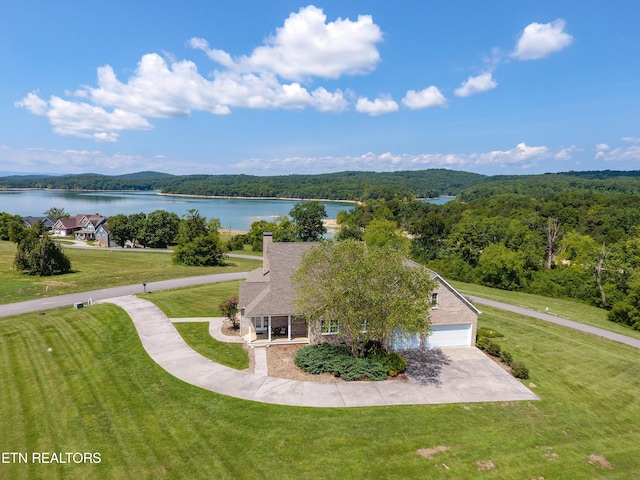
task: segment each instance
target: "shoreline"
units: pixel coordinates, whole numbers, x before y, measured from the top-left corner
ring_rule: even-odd
[[[85,189],[68,189],[48,188],[26,187],[0,187],[0,191],[32,191],[36,190],[47,191],[70,192],[89,193],[93,192],[116,193],[154,193],[160,196],[168,196],[194,198],[209,199],[268,200],[305,201],[314,201],[330,203],[338,203],[363,204],[358,200],[327,199],[315,198],[289,197],[273,197],[239,196],[217,195],[204,195],[190,194],[168,193],[162,192],[158,190],[107,190]]]
[[[359,200],[339,199],[313,198],[291,197],[280,197],[268,196],[264,197],[252,196],[207,195],[171,193],[167,193],[157,190],[118,190],[74,189],[42,188],[32,187],[0,187],[0,191],[29,191],[33,190],[88,193],[94,192],[117,193],[154,193],[160,196],[166,196],[207,199],[268,200],[303,201],[314,201],[330,203],[345,203],[357,205],[361,205],[365,202]],[[416,197],[415,200],[422,201],[436,200],[441,198],[454,199],[458,197],[451,195],[442,195],[438,197]]]
[[[309,198],[287,197],[276,197],[234,196],[212,195],[176,194],[178,193],[166,193],[155,191],[158,195],[165,196],[185,197],[192,198],[219,199],[260,200],[274,200],[297,201],[314,201],[330,203],[339,203],[362,204],[362,202],[357,200],[337,200],[325,199]]]

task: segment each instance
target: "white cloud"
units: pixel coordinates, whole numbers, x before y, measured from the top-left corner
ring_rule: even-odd
[[[382,114],[390,113],[398,111],[399,107],[397,103],[391,98],[387,96],[381,96],[372,101],[364,97],[359,98],[356,104],[356,111],[367,114],[371,116],[376,116]]]
[[[525,27],[512,56],[520,60],[532,60],[544,58],[553,53],[561,50],[569,46],[573,41],[573,37],[564,31],[565,27],[565,22],[561,18],[549,23],[542,24],[534,22]]]
[[[151,128],[149,122],[140,115],[117,108],[110,113],[101,107],[81,102],[70,102],[53,95],[48,102],[41,99],[36,93],[32,92],[21,101],[16,103],[17,106],[26,108],[34,114],[48,118],[55,132],[63,136],[72,136],[84,138],[91,138],[100,142],[115,142],[118,138],[118,131],[127,130],[147,130]]]
[[[401,101],[405,106],[411,109],[421,109],[439,106],[441,107],[447,105],[447,101],[445,97],[436,86],[431,86],[418,92],[414,90],[409,90]]]
[[[498,150],[473,156],[475,165],[497,165],[504,166],[518,164],[526,168],[530,167],[535,165],[537,161],[546,158],[550,156],[547,146],[535,146],[537,147],[527,146],[524,142],[517,145],[514,149],[503,151]]]
[[[242,57],[238,62],[239,67],[249,71],[270,71],[283,78],[299,81],[309,77],[336,78],[346,74],[360,74],[372,71],[381,58],[375,44],[382,41],[382,32],[369,15],[359,15],[357,21],[339,18],[335,21],[327,23],[327,17],[321,9],[311,5],[300,9],[298,13],[292,13],[281,28],[277,29],[275,34],[267,40],[266,44],[255,49],[250,56]]]
[[[331,92],[321,86],[310,90],[301,83],[314,77],[336,78],[342,75],[366,73],[374,69],[380,59],[376,44],[382,40],[382,33],[370,16],[359,16],[357,20],[339,19],[330,23],[321,9],[309,6],[291,15],[268,41],[249,55],[235,60],[226,52],[211,47],[204,38],[192,38],[188,43],[192,48],[204,51],[210,58],[226,69],[214,72],[209,79],[201,75],[196,64],[188,60],[179,61],[153,53],[142,56],[133,75],[125,81],[120,81],[110,64],[97,69],[97,87],[85,86],[70,94],[81,101],[64,100],[56,95],[45,101],[34,91],[14,104],[19,108],[24,108],[35,115],[47,117],[56,132],[61,135],[95,139],[104,143],[118,140],[118,132],[124,130],[145,130],[153,128],[148,119],[184,117],[195,111],[204,111],[219,115],[230,114],[232,108],[267,109],[300,109],[312,108],[322,112],[345,111],[350,105],[340,89]],[[389,108],[388,102],[381,106],[375,101],[374,108]]]
[[[462,83],[460,87],[454,90],[454,94],[459,97],[468,97],[475,94],[484,92],[496,88],[498,84],[493,78],[491,72],[486,72],[474,77],[470,77]]]
[[[582,150],[582,149],[576,146],[572,146],[570,147],[564,148],[555,153],[553,157],[554,158],[558,160],[564,161],[572,159],[575,152]]]
[[[209,165],[205,166],[185,159],[168,158],[163,155],[152,155],[148,157],[140,155],[119,153],[111,154],[98,150],[64,149],[65,150],[39,148],[13,149],[7,147],[7,149],[0,149],[0,163],[3,171],[27,173],[85,173],[89,171],[106,171],[112,174],[118,174],[135,172],[147,170],[171,172],[177,174],[191,174],[195,172],[212,173],[223,173],[211,171],[203,172],[203,168],[211,169]]]
[[[15,106],[19,108],[25,108],[35,115],[40,116],[45,116],[47,112],[47,102],[43,100],[38,96],[37,92],[31,92],[21,100],[14,103]]]
[[[527,169],[536,165],[538,161],[556,157],[545,145],[532,147],[522,143],[511,150],[464,154],[448,153],[398,154],[390,152],[379,154],[369,152],[359,156],[329,157],[293,157],[278,159],[262,159],[257,158],[249,159],[233,164],[232,169],[241,172],[251,171],[266,174],[274,174],[283,172],[318,173],[349,170],[358,171],[387,171],[416,170],[432,168],[446,168],[467,169],[475,172],[480,166],[517,167]]]
[[[238,73],[259,72],[270,73],[287,80],[301,81],[314,77],[335,79],[341,76],[367,73],[373,70],[380,61],[380,57],[376,44],[382,41],[382,32],[369,15],[360,15],[356,21],[339,18],[333,22],[328,22],[323,10],[314,6],[307,6],[290,15],[276,32],[266,40],[266,44],[258,47],[249,55],[242,56],[234,60],[230,54],[221,50],[211,48],[205,39],[193,37],[188,43],[191,47],[205,52],[210,59]]]
[[[640,137],[626,137],[622,138],[622,141],[629,143],[640,143]]]
[[[594,158],[608,162],[613,161],[640,161],[640,145],[633,145],[626,147],[621,147],[613,149],[608,144],[599,144],[595,146],[596,153]]]

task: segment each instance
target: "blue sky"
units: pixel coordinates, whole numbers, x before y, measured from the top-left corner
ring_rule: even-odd
[[[328,1],[311,3],[286,1],[169,1],[9,0],[0,17],[0,58],[5,66],[0,82],[0,172],[75,173],[92,172],[112,175],[147,170],[179,174],[215,174],[242,173],[264,175],[362,170],[381,171],[445,168],[491,174],[522,174],[573,170],[640,169],[640,31],[637,27],[640,5],[635,1],[425,1]]]

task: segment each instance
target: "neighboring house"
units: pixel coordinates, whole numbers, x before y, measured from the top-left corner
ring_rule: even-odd
[[[94,215],[77,215],[76,218],[78,218],[78,224],[82,227],[75,232],[75,238],[82,240],[95,240],[95,236],[97,228],[107,222],[107,218],[97,214]]]
[[[113,246],[113,245],[110,239],[110,235],[107,223],[101,223],[95,230],[95,234],[94,236],[96,245],[103,247],[109,247]]]
[[[27,228],[31,228],[36,225],[39,221],[42,222],[47,230],[51,230],[55,224],[57,220],[53,217],[49,216],[38,217],[28,216],[26,217],[21,217],[24,223]]]
[[[95,239],[95,234],[97,227],[106,222],[107,218],[98,214],[80,214],[64,219],[59,219],[55,224],[52,229],[54,235],[63,236],[68,236],[75,235],[77,239],[87,240],[91,240]]]
[[[74,232],[80,229],[77,225],[75,217],[71,217],[69,218],[63,218],[59,219],[55,224],[52,229],[53,234],[57,236],[68,236],[73,235]]]
[[[295,315],[294,294],[291,276],[298,267],[301,258],[304,253],[317,244],[311,242],[273,243],[271,233],[265,233],[263,240],[263,267],[248,273],[246,282],[240,285],[239,305],[241,313],[241,331],[249,343],[254,342],[263,342],[320,343],[339,333],[339,323],[324,323],[319,331],[311,328],[304,319]],[[443,347],[448,346],[474,346],[477,326],[478,309],[448,283],[437,273],[431,271],[431,278],[438,283],[432,295],[431,332],[426,338],[420,335],[395,335],[391,347],[396,350]],[[422,267],[414,262],[407,262],[418,268]]]

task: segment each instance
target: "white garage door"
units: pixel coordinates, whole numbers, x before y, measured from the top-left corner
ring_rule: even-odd
[[[455,346],[472,346],[471,337],[471,324],[454,324],[452,325],[432,325],[430,334],[426,339],[425,344],[426,348],[433,348]]]
[[[408,334],[398,329],[394,330],[392,345],[392,350],[396,351],[405,350],[411,350],[420,348],[420,334]]]

